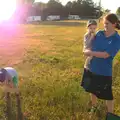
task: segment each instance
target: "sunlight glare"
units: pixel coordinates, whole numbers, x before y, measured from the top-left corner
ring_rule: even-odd
[[[14,12],[16,8],[16,0],[0,0],[0,21],[7,20],[11,17]]]

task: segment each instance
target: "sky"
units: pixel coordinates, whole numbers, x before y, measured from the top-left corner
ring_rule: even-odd
[[[110,9],[112,13],[113,12],[116,12],[116,10],[119,6],[120,8],[120,0],[101,0],[101,2],[102,6],[106,9]],[[64,4],[66,4],[69,0],[59,0]],[[43,2],[48,2],[48,0],[36,0],[36,2],[42,1]],[[99,0],[92,0],[95,2],[99,2]],[[71,0],[72,1],[74,0]]]

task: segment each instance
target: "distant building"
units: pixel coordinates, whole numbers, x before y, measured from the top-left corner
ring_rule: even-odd
[[[50,15],[48,16],[47,16],[46,20],[50,21],[59,20],[60,20],[60,15]]]
[[[41,17],[42,16],[29,16],[26,21],[28,22],[26,23],[34,22],[38,22],[42,20]]]

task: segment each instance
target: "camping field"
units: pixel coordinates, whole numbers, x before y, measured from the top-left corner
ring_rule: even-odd
[[[89,120],[89,114],[87,111],[88,107],[87,104],[90,100],[90,96],[80,87],[80,83],[83,71],[83,68],[85,60],[83,54],[82,55],[83,36],[86,30],[86,21],[72,21],[70,22],[66,21],[58,22],[44,22],[37,25],[18,25],[14,28],[14,32],[10,33],[11,29],[7,29],[1,34],[0,41],[0,63],[1,67],[10,66],[14,67],[18,70],[20,80],[19,85],[21,93],[22,106],[22,110],[24,115],[24,120]],[[120,54],[118,54],[114,61],[113,84],[113,89],[115,100],[114,99],[115,105],[115,113],[120,116]],[[99,111],[93,116],[91,120],[98,120],[99,117],[101,120],[105,120],[105,111],[104,102],[100,100],[99,103],[99,107],[100,111]],[[3,93],[1,90],[0,109],[0,120],[5,120],[5,101],[2,97]],[[12,98],[12,114],[13,118],[10,120],[15,120],[16,112],[16,108],[15,97],[13,93]],[[99,24],[98,28],[102,28],[101,24]]]

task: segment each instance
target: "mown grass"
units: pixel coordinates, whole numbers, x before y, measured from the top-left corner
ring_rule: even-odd
[[[87,103],[90,99],[89,94],[85,92],[80,86],[80,82],[82,77],[84,62],[85,60],[83,56],[82,51],[83,36],[86,29],[85,24],[80,25],[76,26],[68,26],[68,23],[66,26],[58,24],[60,25],[28,25],[20,26],[20,28],[23,32],[14,37],[15,42],[18,39],[22,39],[27,42],[31,42],[33,44],[27,44],[25,47],[24,56],[21,56],[22,61],[17,64],[11,65],[18,70],[20,77],[20,86],[22,101],[22,107],[24,115],[26,120],[90,120],[89,115],[87,111],[88,108]],[[114,66],[114,79],[113,86],[115,101],[115,113],[119,115],[120,113],[120,93],[119,91],[120,81],[119,82],[120,75],[119,53],[115,59]],[[91,120],[98,120],[99,116],[103,120],[105,119],[105,114],[104,105],[103,101],[99,100],[100,108],[100,115],[94,115]],[[0,115],[1,119],[4,119],[5,102],[1,98],[0,103],[1,110]],[[13,105],[13,117],[16,111],[15,105]],[[15,97],[13,94],[13,102],[15,102]],[[8,63],[4,63],[5,64],[1,66],[6,66]],[[23,41],[21,45],[25,43]],[[101,28],[103,27],[99,26]]]

